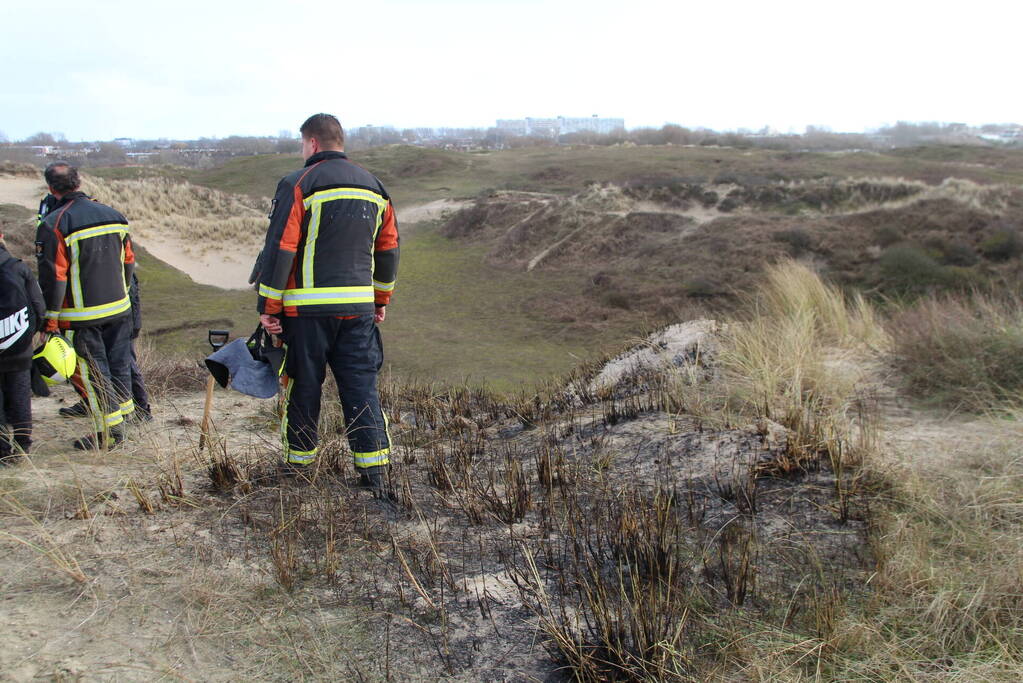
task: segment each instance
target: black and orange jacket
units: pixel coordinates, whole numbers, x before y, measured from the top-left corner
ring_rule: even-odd
[[[102,324],[116,317],[130,314],[131,306],[127,286],[134,268],[134,257],[127,221],[119,212],[90,198],[81,192],[73,192],[64,196],[46,216],[38,227],[35,241],[40,284],[46,304],[46,330],[88,327]]]
[[[284,177],[278,185],[260,264],[258,309],[260,313],[294,316],[348,316],[372,313],[376,306],[389,303],[396,279],[399,256],[397,224],[390,198],[377,177],[348,160],[343,152],[325,151],[311,156],[303,168]]]

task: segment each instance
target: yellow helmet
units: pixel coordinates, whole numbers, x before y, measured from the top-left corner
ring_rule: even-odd
[[[56,334],[49,337],[45,344],[36,349],[33,356],[33,364],[48,385],[56,385],[66,381],[71,377],[75,370],[77,361],[77,355],[69,343],[61,336]]]

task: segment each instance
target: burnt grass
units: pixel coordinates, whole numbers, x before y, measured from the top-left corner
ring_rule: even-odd
[[[373,638],[364,660],[347,664],[354,678],[498,680],[698,680],[736,670],[744,664],[733,645],[738,632],[763,623],[799,639],[828,640],[839,606],[864,594],[866,577],[874,563],[868,544],[868,499],[854,469],[836,463],[834,449],[807,429],[789,429],[764,417],[747,424],[713,424],[691,412],[664,375],[631,376],[611,389],[589,389],[596,365],[532,394],[506,400],[480,388],[387,383],[381,389],[395,443],[386,496],[354,487],[349,454],[336,417],[328,414],[316,468],[298,477],[280,476],[271,453],[234,453],[219,440],[205,480],[190,483],[218,541],[249,549],[284,593],[320,611],[362,609]],[[190,497],[179,477],[149,497],[156,504]]]

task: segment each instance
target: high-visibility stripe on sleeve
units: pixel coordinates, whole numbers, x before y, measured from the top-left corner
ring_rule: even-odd
[[[269,299],[280,300],[283,296],[283,290],[276,289],[261,283],[259,287],[259,295]]]
[[[373,280],[373,286],[375,290],[382,291],[392,291],[394,288],[396,283],[395,281],[384,283],[386,282],[380,282],[376,280]]]
[[[47,310],[45,314],[45,318],[55,320],[59,319],[60,315],[60,311]]]

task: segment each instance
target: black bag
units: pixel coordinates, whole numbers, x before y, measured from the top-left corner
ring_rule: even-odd
[[[12,358],[26,354],[32,345],[33,335],[38,325],[35,310],[30,301],[23,277],[16,267],[21,261],[4,252],[0,252],[0,356]]]
[[[283,348],[275,347],[270,334],[266,332],[260,324],[249,338],[246,344],[255,361],[268,363],[273,370],[275,375],[280,376],[284,358],[284,352]]]

